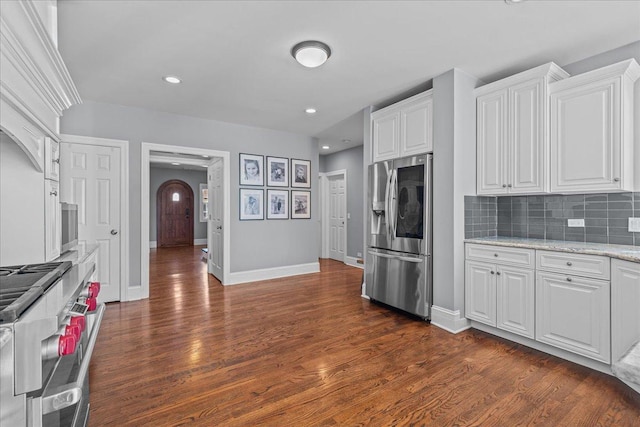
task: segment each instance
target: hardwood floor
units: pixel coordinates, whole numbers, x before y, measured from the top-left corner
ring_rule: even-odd
[[[108,304],[90,367],[91,401],[90,426],[173,426],[189,424],[208,426],[506,426],[527,425],[552,426],[640,426],[640,396],[612,377],[478,331],[467,331],[456,335],[374,304],[360,297],[361,270],[328,260],[321,260],[321,273],[224,287],[207,272],[198,247],[153,250],[150,259],[150,299],[141,301]]]

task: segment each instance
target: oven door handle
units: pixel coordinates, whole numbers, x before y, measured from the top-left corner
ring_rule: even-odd
[[[92,329],[92,333],[88,341],[76,381],[58,388],[56,393],[48,396],[43,396],[42,401],[42,415],[57,411],[78,403],[82,398],[82,389],[86,376],[88,373],[91,357],[97,338],[105,308],[105,304],[101,303],[96,310],[96,317]]]

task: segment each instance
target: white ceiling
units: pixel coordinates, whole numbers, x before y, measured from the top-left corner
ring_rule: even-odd
[[[640,1],[554,0],[531,0],[512,6],[501,0],[433,1],[249,1],[59,0],[58,7],[59,48],[83,99],[145,108],[178,114],[299,133],[319,138],[319,143],[332,146],[331,152],[362,143],[363,107],[385,105],[400,95],[428,87],[432,78],[455,67],[488,82],[552,60],[562,66],[640,39]],[[289,53],[293,44],[310,39],[325,41],[333,50],[329,61],[317,69],[307,69],[296,63]],[[184,79],[181,85],[170,85],[160,80],[163,75],[176,75]],[[319,112],[313,116],[305,115],[304,108],[314,106]]]

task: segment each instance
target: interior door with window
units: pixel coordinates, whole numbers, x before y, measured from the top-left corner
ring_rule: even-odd
[[[158,247],[193,246],[194,222],[194,200],[193,191],[188,184],[180,180],[169,180],[162,184],[158,190],[157,195],[157,229]]]

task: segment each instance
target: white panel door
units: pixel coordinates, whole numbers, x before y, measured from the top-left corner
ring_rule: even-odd
[[[121,168],[120,161],[120,148],[93,145],[61,143],[61,190],[63,201],[78,204],[79,245],[97,244],[99,248],[96,266],[96,276],[101,284],[99,302],[120,301],[120,204],[121,200],[120,189]]]
[[[546,147],[545,104],[543,100],[544,87],[546,83],[541,79],[535,79],[515,86],[509,89],[509,103],[510,107],[509,136],[510,153],[509,164],[510,168],[509,179],[507,183],[510,193],[540,193],[545,191],[546,180]]]
[[[399,145],[400,137],[400,113],[396,111],[382,116],[375,116],[373,120],[373,162],[395,158],[398,157],[400,149]]]
[[[507,132],[508,118],[507,91],[503,90],[498,92],[485,95],[477,98],[477,195],[487,194],[494,195],[507,193],[508,169]]]
[[[551,95],[551,192],[616,190],[621,188],[620,82],[616,78],[611,80],[567,88]]]
[[[496,292],[495,265],[488,264],[471,261],[466,261],[465,266],[465,317],[474,320],[496,327]]]
[[[224,210],[223,195],[223,177],[224,163],[222,159],[216,159],[208,168],[208,181],[209,207],[208,230],[208,272],[214,275],[218,280],[223,281],[223,238],[224,234],[223,225],[223,214]]]
[[[532,339],[534,338],[534,323],[535,291],[534,283],[535,277],[533,270],[502,266],[498,265],[496,269],[497,283],[497,327]]]
[[[591,279],[554,273],[537,272],[536,279],[536,340],[606,363],[610,363],[611,356],[610,347],[610,285],[609,281]]]
[[[344,262],[346,247],[346,188],[344,175],[329,177],[329,258]]]

